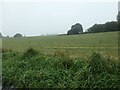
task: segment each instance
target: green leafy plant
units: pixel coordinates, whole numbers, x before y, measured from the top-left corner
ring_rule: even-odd
[[[23,60],[25,58],[30,58],[39,54],[40,53],[36,50],[32,48],[28,48],[26,51],[26,52],[23,53],[23,58],[22,56]]]

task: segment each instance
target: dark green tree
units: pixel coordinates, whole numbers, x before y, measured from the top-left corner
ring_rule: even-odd
[[[72,35],[73,33],[72,29],[71,31],[70,29],[67,33],[68,35]]]
[[[105,31],[118,31],[118,22],[114,21],[110,22],[105,23],[104,28]]]
[[[15,37],[22,37],[22,34],[18,33],[13,36]]]
[[[77,23],[76,24],[71,26],[71,29],[66,33],[69,35],[71,35],[83,33],[83,29],[81,24]]]
[[[95,24],[91,27],[88,29],[87,28],[88,33],[92,33],[103,32],[116,31],[118,31],[118,22],[114,21],[110,21],[112,22],[107,22],[104,24]]]
[[[0,38],[4,37],[3,36],[1,32],[0,34]]]
[[[88,29],[89,34],[90,33],[103,32],[104,30],[104,26],[101,24],[94,24],[93,26]]]

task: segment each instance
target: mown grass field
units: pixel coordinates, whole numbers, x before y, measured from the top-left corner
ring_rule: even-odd
[[[105,56],[109,56],[113,58],[117,58],[118,56],[118,32],[107,32],[105,33],[86,34],[79,35],[61,36],[42,36],[32,37],[14,38],[3,38],[3,42],[2,44],[4,49],[10,49],[14,51],[22,52],[26,50],[27,48],[31,47],[36,49],[44,53],[48,54],[52,54],[57,51],[61,51],[66,53],[70,55],[72,57],[83,57],[90,54],[95,51],[96,51],[104,55]]]
[[[3,44],[2,63],[2,84],[4,89],[12,87],[17,88],[64,88],[68,89],[73,88],[71,89],[78,88],[90,88],[90,89],[94,88],[98,89],[99,88],[120,88],[120,62],[118,58],[118,32],[107,32],[107,33],[85,34],[81,35],[63,36],[44,36],[34,37],[12,38],[3,38]]]

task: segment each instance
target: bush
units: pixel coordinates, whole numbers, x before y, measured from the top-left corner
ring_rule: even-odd
[[[30,58],[39,54],[40,53],[36,50],[32,48],[28,48],[26,51],[26,52],[23,53],[23,58],[22,56],[23,60],[25,58]]]
[[[100,54],[99,53],[95,53],[95,51],[91,56],[90,58],[89,67],[92,74],[98,74],[105,71],[106,69],[104,65],[104,61]]]
[[[113,59],[112,62],[110,59],[108,62],[107,58],[104,58],[98,53],[95,52],[91,55],[89,63],[89,67],[88,70],[89,68],[91,75],[92,73],[92,79],[93,79],[95,83],[90,87],[95,87],[99,88],[103,87],[106,88],[110,87],[108,88],[114,88],[119,87],[119,83],[117,73],[116,74],[117,70],[117,65],[116,67],[117,63],[113,63]]]

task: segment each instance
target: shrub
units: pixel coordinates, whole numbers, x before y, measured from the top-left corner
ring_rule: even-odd
[[[23,60],[25,58],[30,58],[39,54],[40,53],[36,50],[32,48],[28,48],[26,51],[26,52],[23,53],[23,58],[22,56]]]
[[[104,88],[102,87],[106,88],[110,87],[108,88],[116,88],[120,87],[119,84],[119,79],[118,81],[119,76],[118,78],[116,71],[117,73],[117,65],[116,67],[117,63],[113,63],[115,62],[109,60],[108,62],[107,58],[103,58],[100,54],[95,52],[95,53],[92,54],[90,58],[89,65],[89,69],[92,75],[92,77],[95,83],[94,83],[92,87],[102,88],[100,87]]]
[[[104,65],[108,63],[105,63],[105,61],[101,56],[99,53],[94,52],[91,56],[90,58],[89,65],[90,70],[93,75],[96,74],[98,74],[106,71],[106,65]]]

